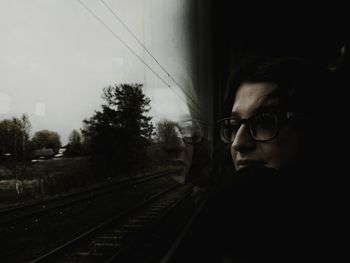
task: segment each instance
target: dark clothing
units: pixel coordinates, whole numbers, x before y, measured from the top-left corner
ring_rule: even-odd
[[[327,188],[322,187],[321,183],[314,182],[313,184],[296,178],[292,173],[278,173],[274,170],[261,167],[253,167],[241,171],[234,176],[210,199],[190,233],[190,237],[185,245],[191,254],[187,254],[186,258],[198,262],[316,262],[321,261],[335,262],[338,255],[339,243],[336,239],[339,233],[334,217],[333,201],[323,197]]]
[[[218,239],[224,241],[222,245],[222,252],[225,257],[250,262],[262,261],[287,262],[298,262],[302,259],[312,261],[310,245],[318,233],[316,232],[318,222],[315,213],[315,204],[312,199],[311,189],[297,181],[289,174],[281,174],[272,169],[254,167],[240,171],[221,191],[218,201],[221,205],[220,209],[221,233]]]

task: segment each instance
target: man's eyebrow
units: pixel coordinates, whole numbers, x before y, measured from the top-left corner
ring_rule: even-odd
[[[278,104],[268,105],[268,104],[266,105],[264,104],[257,108],[253,110],[253,115],[258,113],[269,112],[276,112],[280,110],[281,110],[281,106],[278,102]]]
[[[282,98],[282,91],[280,88],[276,88],[271,92],[261,97],[260,100],[262,101],[260,105],[255,109],[252,111],[252,115],[259,113],[266,112],[275,112],[281,110],[282,104],[281,100]],[[238,118],[242,117],[241,116],[238,112],[233,111],[232,113],[231,111],[231,117]]]
[[[231,112],[231,117],[240,118],[240,114],[237,112]]]
[[[270,99],[268,99],[262,104],[260,106],[253,110],[251,115],[254,115],[259,113],[268,112],[277,112],[281,110],[281,105],[280,101],[275,102]],[[238,118],[242,117],[241,116],[238,112],[233,111],[232,113],[231,111],[231,117]]]

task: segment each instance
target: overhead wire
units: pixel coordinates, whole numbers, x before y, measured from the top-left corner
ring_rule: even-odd
[[[132,48],[115,33],[109,26],[105,23],[90,9],[80,0],[77,0],[80,4],[86,8],[95,18],[98,21],[108,29],[114,36],[115,37],[131,52],[148,68],[167,86],[170,88],[170,84],[168,83],[144,61]]]
[[[142,41],[139,40],[139,39],[126,24],[113,10],[104,0],[100,0],[100,1],[111,13],[124,27],[133,37],[138,43],[153,59],[159,66],[175,84],[182,90],[186,97],[190,99],[195,105],[199,109],[201,108],[196,102],[186,91],[176,80],[165,68],[149,50]]]

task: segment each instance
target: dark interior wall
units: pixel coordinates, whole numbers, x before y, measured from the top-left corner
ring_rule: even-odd
[[[198,118],[210,122],[210,117],[213,110],[211,96],[212,98],[212,32],[211,28],[212,24],[212,14],[211,10],[212,4],[211,0],[193,0],[190,5],[192,17],[191,21],[192,29],[192,49],[191,59],[194,63],[194,69],[196,80],[194,87],[201,108],[200,115],[194,116]]]
[[[243,6],[239,1],[224,1],[218,0],[213,2],[213,63],[215,99],[215,108],[218,115],[224,98],[228,78],[241,64],[246,62],[253,56],[284,56],[303,57],[314,61],[326,67],[337,67],[337,73],[343,87],[349,82],[349,45],[348,28],[338,8],[335,14],[330,6],[326,6],[322,11],[318,10],[317,6],[309,12],[300,8],[295,10],[286,8],[283,10],[257,6],[253,2]],[[345,52],[341,58],[341,51]]]

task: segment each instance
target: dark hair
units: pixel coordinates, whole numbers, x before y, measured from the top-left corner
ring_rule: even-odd
[[[288,58],[274,58],[254,59],[245,65],[241,66],[232,76],[229,81],[225,98],[223,115],[226,117],[230,114],[234,102],[234,98],[237,90],[240,85],[245,82],[251,83],[266,82],[275,83],[278,87],[278,93],[285,102],[285,106],[288,110],[300,113],[307,116],[316,117],[317,113],[322,112],[326,107],[324,101],[328,95],[326,91],[330,88],[331,82],[331,75],[329,71],[310,61],[303,59],[286,57]]]

